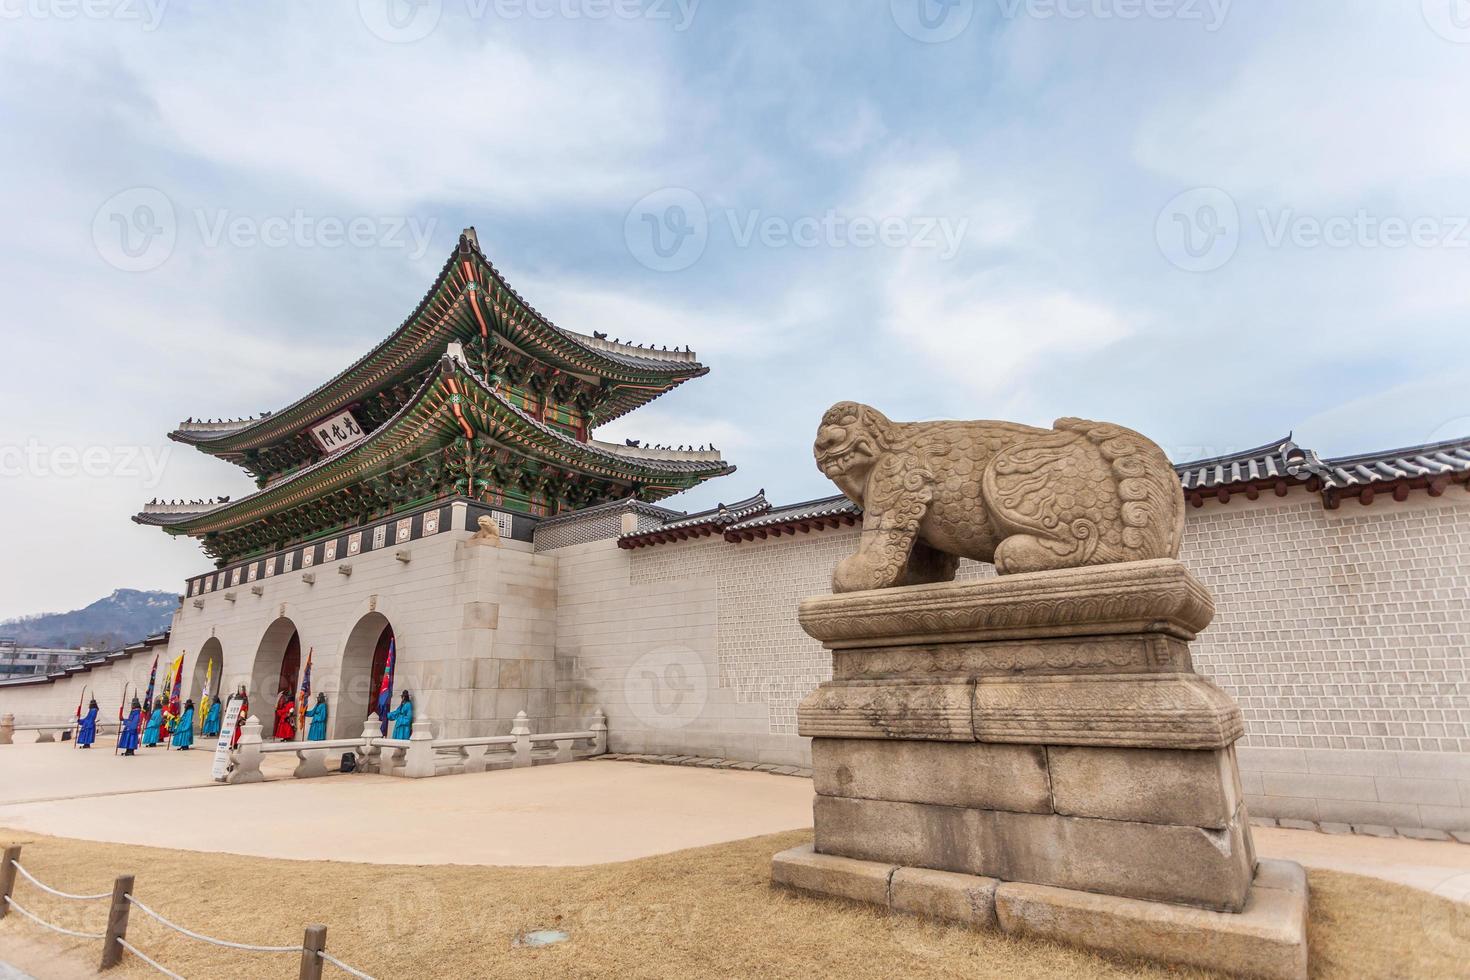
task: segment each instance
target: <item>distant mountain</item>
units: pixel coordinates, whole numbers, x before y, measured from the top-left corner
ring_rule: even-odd
[[[116,649],[168,628],[179,601],[178,593],[118,589],[110,595],[81,609],[60,613],[43,613],[0,622],[0,638],[14,638],[18,645],[60,648],[92,647],[98,649]]]

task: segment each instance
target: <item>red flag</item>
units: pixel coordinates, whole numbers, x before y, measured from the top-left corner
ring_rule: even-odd
[[[393,677],[396,655],[396,638],[390,638],[389,646],[385,660],[385,665],[377,700],[377,708],[383,733],[386,734],[388,709],[391,700]]]

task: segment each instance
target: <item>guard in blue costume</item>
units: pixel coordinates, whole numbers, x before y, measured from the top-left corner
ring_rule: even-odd
[[[186,702],[172,736],[171,743],[174,749],[186,750],[192,747],[194,740],[195,704],[191,698]]]
[[[318,693],[316,704],[307,712],[306,716],[310,721],[307,737],[309,741],[320,741],[326,739],[328,708],[324,693]]]
[[[97,720],[99,711],[99,706],[95,699],[89,701],[89,710],[79,723],[76,739],[76,745],[80,748],[91,748],[95,740]]]
[[[402,693],[400,705],[391,712],[388,717],[393,723],[391,738],[406,740],[411,737],[414,712],[413,703],[409,692],[406,688]]]
[[[222,710],[219,697],[210,698],[210,704],[205,714],[201,730],[201,737],[216,737],[220,734]]]
[[[163,700],[160,696],[155,701],[154,709],[150,714],[143,734],[142,743],[143,747],[155,747],[161,742],[161,731],[165,713]]]
[[[118,748],[125,750],[123,754],[127,756],[133,756],[139,744],[139,729],[142,723],[142,714],[140,701],[135,696],[131,703],[131,711],[123,725],[119,737]]]

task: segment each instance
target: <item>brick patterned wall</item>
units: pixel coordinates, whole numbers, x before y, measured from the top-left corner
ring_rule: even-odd
[[[860,531],[856,528],[810,534],[799,538],[780,538],[733,544],[718,537],[633,551],[631,578],[633,585],[704,578],[717,583],[719,679],[721,687],[732,689],[740,702],[769,704],[772,734],[796,735],[796,707],[810,690],[831,676],[831,655],[803,632],[797,621],[797,607],[802,597],[829,592],[831,572],[836,563],[856,549]],[[992,566],[963,562],[959,578],[968,579],[993,575]]]
[[[1316,496],[1299,495],[1286,501],[1213,505],[1189,512],[1182,558],[1213,592],[1219,609],[1214,623],[1193,646],[1196,667],[1238,699],[1246,718],[1245,746],[1412,751],[1470,752],[1470,505],[1454,499],[1326,510]],[[800,597],[826,591],[832,565],[856,548],[856,529],[733,545],[718,538],[636,550],[630,559],[633,584],[703,579],[717,584],[719,684],[733,690],[739,701],[769,704],[772,734],[795,733],[795,708],[806,691],[831,675],[829,659],[794,620]],[[990,566],[965,562],[960,578],[993,575]]]
[[[1314,496],[1282,506],[1209,506],[1189,514],[1182,558],[1214,594],[1218,616],[1193,646],[1196,667],[1235,697],[1245,714],[1246,746],[1327,749],[1470,752],[1470,686],[1467,682],[1470,646],[1470,506],[1453,500],[1433,506],[1423,501],[1362,507],[1354,502],[1328,512]]]

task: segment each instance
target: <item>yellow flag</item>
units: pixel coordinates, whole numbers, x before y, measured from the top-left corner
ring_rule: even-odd
[[[207,661],[207,672],[200,703],[196,716],[196,721],[202,729],[203,720],[208,713],[211,701],[213,659]]]

